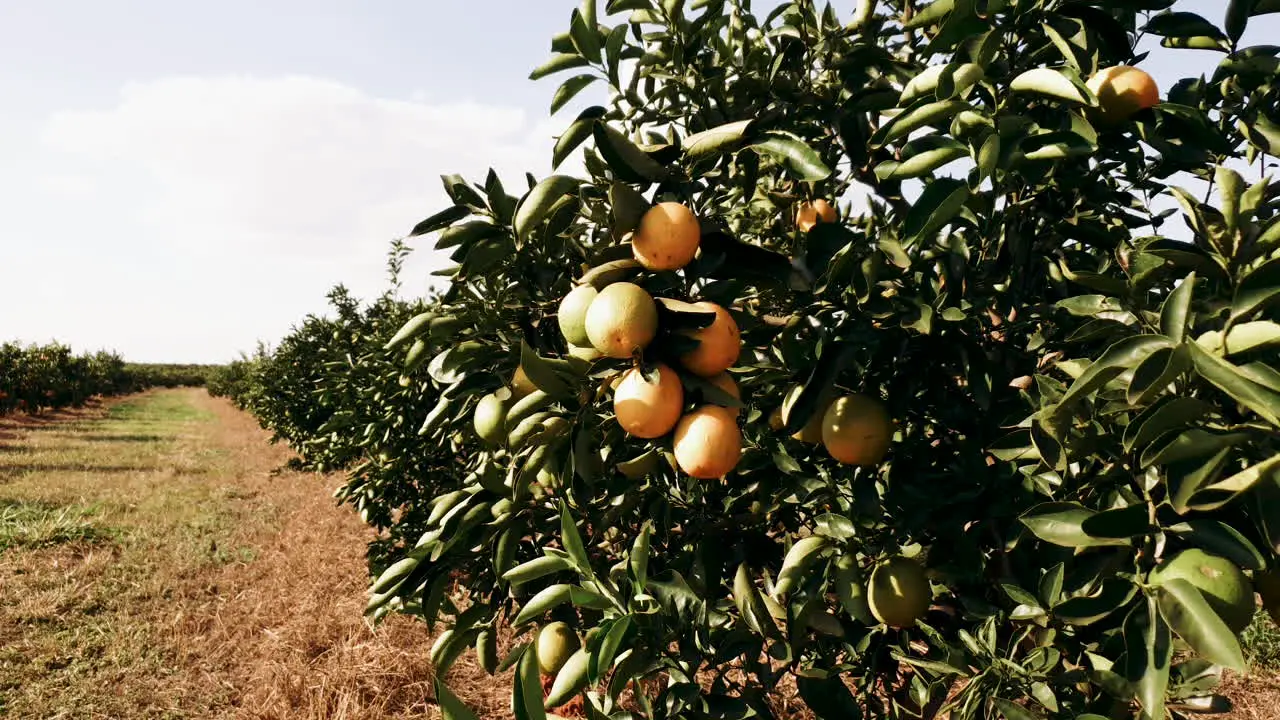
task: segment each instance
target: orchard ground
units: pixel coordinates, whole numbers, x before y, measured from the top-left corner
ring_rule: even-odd
[[[423,624],[395,616],[374,631],[361,618],[367,579],[362,549],[371,533],[349,509],[337,506],[329,493],[342,478],[281,472],[289,451],[271,444],[252,418],[198,389],[154,391],[80,411],[0,419],[0,715],[24,718],[439,718],[431,697],[430,638]],[[1231,678],[1226,687],[1237,708],[1224,718],[1270,719],[1280,704],[1280,636],[1261,612],[1244,636],[1254,671],[1249,678]],[[468,652],[450,671],[450,686],[484,718],[508,717],[508,682],[486,677]]]

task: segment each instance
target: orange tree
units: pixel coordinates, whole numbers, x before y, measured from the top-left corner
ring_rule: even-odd
[[[586,177],[557,173],[510,192],[493,172],[481,184],[446,175],[450,206],[416,226],[456,261],[438,306],[407,323],[388,347],[407,348],[439,391],[422,425],[423,445],[456,453],[453,488],[419,499],[422,534],[404,533],[397,560],[372,585],[369,613],[406,612],[446,626],[431,651],[439,673],[472,646],[486,670],[515,666],[512,709],[523,720],[582,696],[588,717],[770,717],[772,688],[793,677],[800,699],[820,718],[950,715],[957,718],[1155,717],[1210,705],[1220,668],[1244,665],[1237,639],[1280,548],[1280,376],[1273,359],[1279,339],[1280,239],[1276,192],[1256,174],[1279,139],[1276,48],[1238,46],[1250,17],[1280,10],[1271,0],[1231,0],[1213,20],[1178,9],[1172,0],[863,0],[852,17],[799,0],[757,16],[747,0],[611,0],[601,13],[587,0],[534,77],[571,72],[554,93],[553,111],[591,84],[608,85],[609,104],[584,110],[556,141],[553,166],[581,148]],[[1170,47],[1220,52],[1214,73],[1155,92],[1134,47],[1143,32]],[[834,210],[854,184],[870,195],[864,213]],[[436,688],[446,718],[472,717],[442,683]],[[495,629],[504,622],[522,633],[499,654]]]

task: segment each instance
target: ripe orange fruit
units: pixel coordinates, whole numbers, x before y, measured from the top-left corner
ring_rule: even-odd
[[[537,655],[541,672],[545,674],[552,675],[558,672],[568,659],[580,646],[580,641],[575,631],[563,622],[554,622],[545,626],[539,631],[536,642]]]
[[[679,420],[683,409],[684,398],[682,385],[678,375],[669,366],[659,363],[655,368],[658,374],[657,382],[649,382],[639,368],[632,368],[625,373],[615,390],[613,401],[614,412],[619,423],[626,432],[636,437],[648,439],[656,438],[669,433]]]
[[[694,258],[698,248],[701,234],[699,221],[693,212],[685,205],[675,202],[661,202],[646,211],[632,237],[633,252],[636,259],[648,270],[674,270],[682,268]]]
[[[796,224],[801,231],[807,233],[818,223],[835,223],[838,219],[837,209],[824,199],[818,199],[811,202],[803,202],[797,207],[796,216]]]
[[[699,341],[698,347],[680,356],[681,364],[693,374],[706,378],[711,378],[725,371],[737,362],[741,349],[740,333],[736,323],[728,311],[715,303],[704,301],[690,304],[663,298],[663,304],[677,310],[697,312],[713,312],[715,317],[710,326],[682,333]]]
[[[817,444],[823,441],[822,431],[825,414],[832,403],[831,394],[829,390],[824,397],[820,398],[818,406],[804,427],[792,435],[793,439],[810,444]],[[802,386],[796,386],[785,396],[784,401],[779,410],[777,430],[782,429],[794,403],[802,391]]]
[[[591,345],[606,356],[614,358],[629,358],[637,349],[642,349],[650,343],[656,334],[658,322],[657,308],[653,298],[642,288],[630,282],[618,282],[610,285],[600,292],[590,304],[586,314],[586,331]]]
[[[1157,584],[1161,581],[1171,579],[1185,580],[1200,590],[1207,602],[1232,631],[1238,634],[1249,625],[1256,608],[1253,587],[1241,569],[1228,559],[1193,548],[1180,551],[1151,573],[1151,580]]]
[[[741,400],[740,388],[728,372],[723,372],[711,378],[710,382],[736,399]],[[729,408],[734,412],[735,416],[740,415],[741,408]]]
[[[713,405],[704,405],[684,416],[676,426],[673,448],[678,467],[692,477],[700,479],[713,479],[722,477],[735,467],[741,455],[741,434],[736,422],[736,415],[731,409]]]
[[[932,600],[932,591],[923,568],[914,559],[895,557],[876,567],[872,574],[867,590],[867,601],[874,618],[891,627],[900,628],[910,627],[927,612]]]
[[[1160,102],[1159,89],[1154,79],[1146,72],[1138,68],[1130,66],[1116,66],[1103,69],[1090,78],[1085,85],[1098,97],[1100,105],[1098,115],[1103,122],[1108,124],[1123,122],[1142,110],[1153,107]]]
[[[881,461],[888,450],[893,431],[893,425],[883,405],[877,401],[861,395],[848,395],[838,399],[827,409],[822,421],[822,441],[831,456],[842,463],[856,465],[875,465]]]
[[[574,288],[563,298],[558,307],[557,320],[562,333],[570,345],[582,347],[589,344],[589,339],[586,332],[585,321],[586,315],[590,305],[599,293],[595,288],[589,285],[582,285]]]

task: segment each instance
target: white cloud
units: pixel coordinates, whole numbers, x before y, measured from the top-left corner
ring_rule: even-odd
[[[454,172],[478,182],[492,165],[514,192],[523,186],[523,173],[547,174],[553,137],[571,117],[533,123],[523,108],[466,101],[447,103],[381,98],[328,79],[296,77],[179,77],[127,85],[111,108],[56,112],[42,130],[36,185],[52,207],[93,197],[112,216],[99,222],[99,236],[155,274],[190,273],[191,277],[168,277],[160,284],[180,291],[156,306],[155,287],[129,282],[116,302],[153,313],[152,323],[183,317],[208,327],[193,337],[141,338],[121,349],[136,356],[208,359],[226,358],[260,338],[274,340],[304,313],[323,310],[323,291],[337,281],[368,297],[385,289],[384,254],[389,241],[447,203],[438,177]],[[405,277],[405,293],[424,291],[426,272],[447,263],[421,241]],[[200,291],[215,277],[225,291],[212,297]],[[122,319],[119,337],[133,336]],[[147,256],[156,251],[177,263]],[[67,305],[85,300],[68,296]]]

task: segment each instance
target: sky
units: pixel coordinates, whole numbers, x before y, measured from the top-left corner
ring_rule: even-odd
[[[453,172],[478,181],[493,166],[513,187],[526,171],[548,175],[553,140],[591,95],[548,117],[548,105],[557,80],[528,81],[528,72],[548,57],[550,36],[565,29],[576,0],[272,0],[223,0],[217,3],[177,3],[164,0],[11,0],[0,4],[0,340],[61,341],[81,350],[113,349],[138,362],[226,362],[263,341],[275,342],[308,313],[325,311],[325,292],[340,282],[367,299],[385,290],[388,244],[447,203],[438,177]],[[1221,55],[1202,51],[1157,51],[1145,65],[1165,88],[1178,77],[1210,71]],[[419,240],[402,280],[406,297],[426,292],[432,271],[449,263]],[[1244,43],[1260,43],[1280,32],[1280,14],[1254,18]],[[1221,22],[1222,0],[1183,0],[1177,7]],[[850,15],[854,0],[834,2],[842,17]]]

